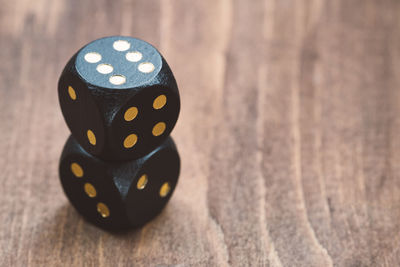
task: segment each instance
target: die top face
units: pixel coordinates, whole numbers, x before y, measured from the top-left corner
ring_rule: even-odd
[[[101,88],[116,89],[128,89],[140,86],[149,82],[160,72],[162,65],[162,58],[159,52],[153,46],[146,42],[132,37],[116,36],[111,37],[107,37],[96,40],[88,44],[78,52],[75,63],[76,69],[79,75],[87,82]]]

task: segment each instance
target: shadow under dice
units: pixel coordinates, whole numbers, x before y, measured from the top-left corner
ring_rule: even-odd
[[[118,231],[141,226],[159,214],[170,198],[177,183],[180,169],[180,159],[174,143],[170,137],[158,147],[145,156],[136,160],[120,162],[107,162],[88,154],[71,135],[64,147],[60,162],[60,178],[65,193],[76,210],[92,223],[107,230]]]
[[[60,104],[64,117],[71,132],[81,146],[89,153],[106,160],[127,160],[139,158],[153,150],[159,145],[166,140],[176,123],[180,108],[180,101],[178,89],[173,75],[165,60],[153,46],[139,39],[117,36],[119,37],[107,37],[91,42],[76,53],[67,64],[59,80],[58,88]]]

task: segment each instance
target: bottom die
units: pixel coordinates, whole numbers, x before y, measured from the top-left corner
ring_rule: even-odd
[[[169,137],[165,142],[144,157],[135,160],[119,162],[111,161],[104,161],[88,154],[71,135],[65,145],[61,157],[59,171],[62,186],[69,200],[79,213],[90,222],[106,230],[117,231],[142,226],[160,213],[170,198],[176,186],[180,169],[180,158],[173,140]]]

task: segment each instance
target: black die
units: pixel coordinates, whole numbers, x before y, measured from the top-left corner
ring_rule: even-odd
[[[176,124],[180,108],[180,100],[177,85],[171,70],[162,56],[153,46],[141,40],[129,37],[116,36],[95,40],[84,47],[75,54],[67,64],[59,80],[58,89],[60,104],[65,120],[73,135],[82,147],[91,154],[106,160],[127,160],[139,158],[153,150],[166,139]]]
[[[71,203],[82,216],[92,223],[106,230],[118,231],[141,226],[159,214],[170,198],[177,183],[180,169],[180,159],[174,143],[170,137],[158,147],[143,158],[122,162],[109,162],[103,161],[89,154],[70,136],[66,143],[61,157],[59,170],[61,182],[64,190]]]

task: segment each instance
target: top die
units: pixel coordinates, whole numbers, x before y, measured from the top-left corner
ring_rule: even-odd
[[[180,100],[177,85],[171,70],[162,56],[152,45],[141,40],[129,37],[115,36],[98,39],[90,43],[78,51],[69,61],[63,71],[59,80],[58,89],[60,104],[66,122],[72,134],[84,149],[93,155],[106,160],[129,160],[138,158],[146,154],[162,143],[169,135],[176,123],[180,108]]]

